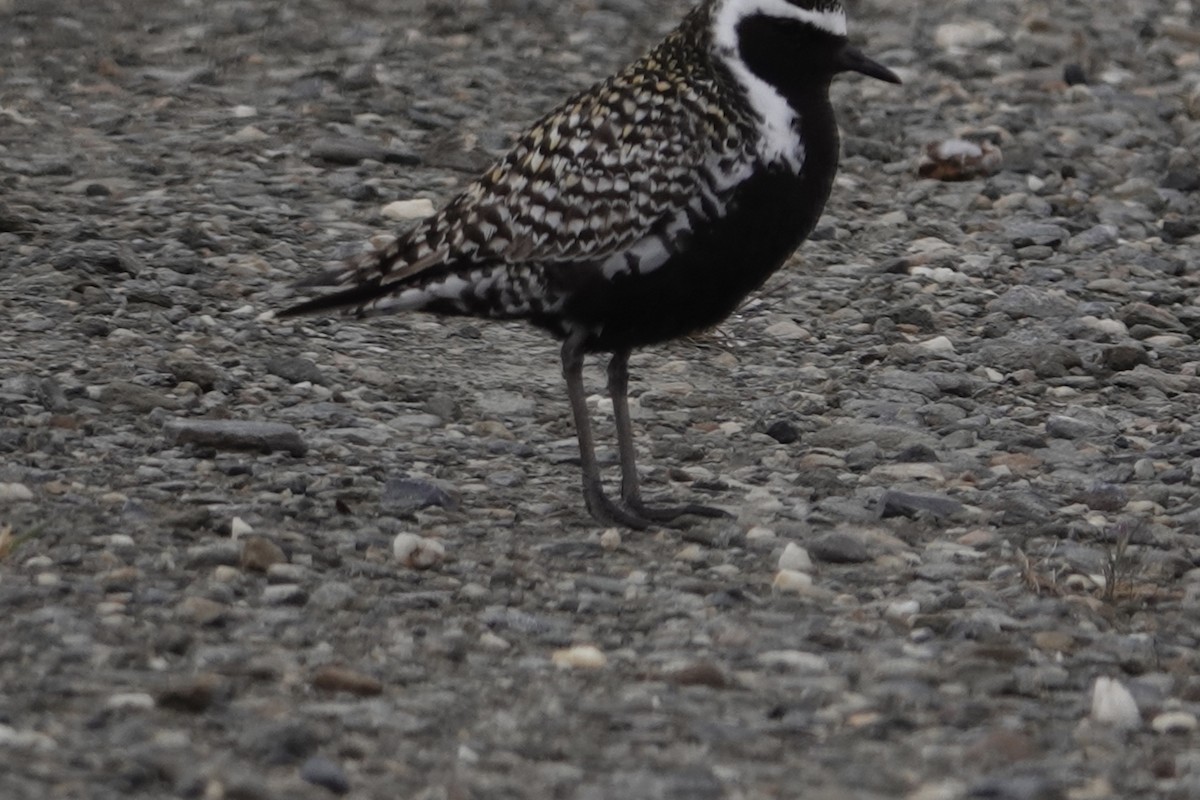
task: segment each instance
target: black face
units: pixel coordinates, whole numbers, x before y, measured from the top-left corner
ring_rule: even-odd
[[[812,93],[825,94],[833,74],[845,71],[853,71],[893,83],[900,83],[900,79],[890,70],[867,57],[849,44],[845,37],[832,34],[803,21],[758,14],[744,19],[738,26],[739,55],[750,70],[791,100]],[[819,3],[795,3],[805,6],[826,7]]]

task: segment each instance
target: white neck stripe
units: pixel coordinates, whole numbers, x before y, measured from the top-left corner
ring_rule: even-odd
[[[748,17],[760,15],[804,22],[831,35],[844,36],[846,32],[845,14],[840,7],[830,10],[806,10],[784,0],[719,0],[712,18],[711,33],[714,45],[714,55],[724,62],[746,93],[747,100],[758,118],[758,139],[756,149],[760,157],[769,163],[784,161],[798,173],[803,164],[805,153],[797,132],[797,115],[785,98],[772,86],[749,70],[740,54],[737,32],[738,25]]]

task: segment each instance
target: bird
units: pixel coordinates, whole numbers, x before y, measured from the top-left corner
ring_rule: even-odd
[[[436,211],[383,247],[299,282],[308,297],[315,286],[327,289],[279,313],[281,318],[338,309],[363,316],[400,311],[527,321],[561,341],[562,372],[579,445],[583,497],[590,515],[599,523],[636,529],[686,523],[686,516],[731,516],[723,509],[695,503],[656,507],[642,498],[628,403],[629,359],[633,350],[701,332],[720,323],[788,259],[813,230],[830,194],[839,158],[839,135],[828,91],[835,74],[853,72],[898,85],[898,75],[848,42],[845,9],[839,0],[703,0],[655,47],[622,70],[571,97],[536,121],[494,165]],[[621,479],[619,498],[604,491],[582,376],[585,355],[607,355],[607,389],[612,401]]]

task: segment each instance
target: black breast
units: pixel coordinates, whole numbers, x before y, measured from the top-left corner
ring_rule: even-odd
[[[702,224],[665,264],[645,274],[623,273],[608,279],[597,269],[581,274],[562,317],[598,331],[588,342],[589,350],[602,351],[633,348],[691,334],[719,323],[786,261],[813,229],[823,209],[836,171],[838,143],[831,112],[805,119],[806,158],[799,176],[781,166],[759,169],[736,189],[724,218]],[[559,328],[560,320],[547,327]]]

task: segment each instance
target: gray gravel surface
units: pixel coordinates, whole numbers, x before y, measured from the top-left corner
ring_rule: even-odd
[[[645,534],[598,530],[582,512],[573,437],[553,343],[522,326],[429,318],[273,321],[294,279],[345,257],[400,224],[381,211],[394,200],[445,200],[543,110],[637,54],[679,19],[679,2],[505,0],[200,2],[0,0],[0,797],[22,798],[908,798],[912,800],[1200,797],[1200,568],[1200,271],[1200,17],[1190,1],[853,2],[853,32],[907,80],[902,88],[847,77],[835,86],[846,155],[828,213],[797,259],[715,332],[636,355],[632,404],[647,490],[724,505],[737,519]],[[1001,150],[997,173],[957,183],[917,178],[927,145],[959,137]],[[612,442],[599,371],[590,373],[602,441]]]

